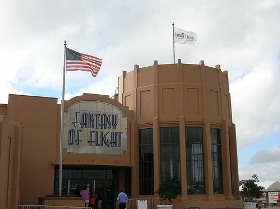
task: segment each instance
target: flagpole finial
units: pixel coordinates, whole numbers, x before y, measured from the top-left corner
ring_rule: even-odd
[[[64,43],[65,47],[67,44],[65,39]]]

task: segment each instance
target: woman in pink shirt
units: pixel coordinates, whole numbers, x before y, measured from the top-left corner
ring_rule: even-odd
[[[90,195],[89,188],[87,188],[87,185],[84,185],[83,189],[80,191],[80,194],[84,201],[84,205],[86,208],[87,206],[88,208]]]

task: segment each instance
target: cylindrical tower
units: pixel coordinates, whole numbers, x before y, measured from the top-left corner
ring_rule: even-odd
[[[158,188],[161,180],[168,178],[176,178],[180,182],[181,194],[174,202],[175,207],[198,206],[202,208],[243,207],[239,196],[238,181],[238,168],[235,126],[232,122],[232,114],[227,71],[221,71],[220,66],[216,64],[215,68],[205,66],[202,60],[199,65],[189,64],[182,64],[180,59],[177,64],[159,65],[156,60],[153,66],[140,68],[136,64],[132,72],[125,72],[119,77],[118,94],[118,101],[133,111],[133,115],[131,143],[134,151],[132,174],[132,197],[150,197],[159,202],[158,195],[154,193]]]

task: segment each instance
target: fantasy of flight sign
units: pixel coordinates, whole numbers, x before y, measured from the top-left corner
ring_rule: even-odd
[[[63,148],[67,148],[67,153],[92,154],[105,154],[122,155],[123,151],[127,151],[127,117],[124,116],[123,112],[113,105],[111,104],[98,101],[81,101],[72,105],[68,108],[68,112],[64,112],[64,123]]]

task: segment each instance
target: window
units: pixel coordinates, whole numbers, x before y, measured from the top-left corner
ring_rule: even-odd
[[[92,167],[86,167],[82,168],[81,166],[64,166],[62,173],[62,189],[61,193],[64,197],[65,195],[76,196],[80,196],[80,191],[84,184],[91,184],[91,190],[90,192],[94,193],[94,181],[98,182],[103,181],[113,181],[113,176],[114,170],[112,169],[95,169]],[[55,174],[54,179],[54,194],[58,196],[59,190],[59,169],[58,167],[54,169]]]
[[[205,194],[205,186],[204,167],[203,146],[203,129],[200,127],[186,127],[186,158],[187,180],[187,193],[190,194]]]
[[[211,139],[212,157],[212,162],[213,180],[213,190],[214,194],[223,194],[223,182],[222,163],[221,142],[220,131],[220,129],[212,128],[211,128]]]
[[[179,127],[163,127],[165,128],[160,128],[160,169],[161,179],[172,179],[177,178],[175,179],[180,179],[180,150],[179,131]]]
[[[153,129],[149,128],[150,129],[145,129],[139,130],[139,194],[142,195],[153,195],[154,193],[154,170],[153,149]]]

